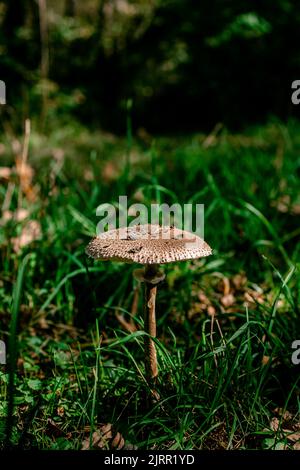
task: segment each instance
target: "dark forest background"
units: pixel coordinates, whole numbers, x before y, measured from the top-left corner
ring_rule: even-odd
[[[25,117],[35,115],[45,123],[66,118],[71,113],[85,124],[123,133],[126,129],[125,109],[130,107],[134,125],[159,133],[184,131],[207,130],[219,122],[234,130],[254,122],[262,123],[274,114],[284,120],[299,111],[291,102],[291,82],[299,77],[300,63],[300,7],[298,1],[288,0],[242,1],[210,0],[84,0],[14,0],[0,2],[0,78],[6,82],[9,107],[6,111],[15,114],[21,126]]]

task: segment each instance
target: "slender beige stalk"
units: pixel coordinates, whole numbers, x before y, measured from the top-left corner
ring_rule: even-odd
[[[147,333],[152,337],[156,337],[156,326],[155,307],[155,303],[157,288],[156,286],[151,286],[149,283],[145,282],[145,301],[144,324],[145,332]],[[145,359],[146,373],[147,377],[151,379],[155,378],[158,374],[157,362],[157,358],[155,345],[153,341],[149,336],[145,336]]]
[[[157,288],[157,283],[154,284],[151,280],[153,281],[157,275],[158,270],[156,266],[146,266],[144,275],[145,289],[144,321],[144,328],[145,332],[152,337],[156,337],[156,313],[155,308]],[[145,336],[145,361],[146,375],[148,379],[154,379],[158,376],[157,357],[156,350],[154,341],[148,336]]]

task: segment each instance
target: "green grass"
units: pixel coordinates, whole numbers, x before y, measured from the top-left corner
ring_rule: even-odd
[[[205,135],[158,137],[149,144],[148,139],[132,138],[130,129],[128,140],[96,132],[89,132],[74,123],[56,130],[46,137],[33,131],[28,162],[35,172],[31,185],[36,193],[35,200],[30,201],[27,194],[23,194],[23,207],[29,211],[28,219],[40,222],[42,237],[15,253],[11,240],[20,234],[26,222],[1,221],[0,244],[0,339],[10,342],[12,353],[8,359],[16,367],[0,366],[0,438],[4,444],[6,433],[12,444],[24,448],[57,449],[80,449],[84,439],[92,439],[92,432],[108,422],[123,436],[126,444],[149,449],[213,449],[274,448],[283,442],[291,447],[293,443],[270,427],[270,421],[281,408],[290,412],[295,422],[299,420],[299,367],[291,363],[293,340],[300,339],[299,211],[300,203],[300,123],[292,122],[285,126],[275,121],[264,127],[248,129],[243,135],[231,135],[225,130],[208,140]],[[188,262],[165,266],[166,280],[159,288],[157,313],[158,319],[159,402],[151,402],[143,366],[142,295],[139,295],[137,313],[132,312],[135,288],[132,272],[136,267],[119,263],[91,262],[83,253],[98,221],[95,212],[99,203],[116,201],[121,194],[129,195],[129,202],[205,203],[205,238],[215,252],[212,257],[192,263]],[[7,180],[1,180],[0,201],[2,206],[11,191],[10,211],[15,211],[18,203],[19,179],[12,175],[9,189]],[[4,137],[3,165],[12,166],[11,135]],[[137,332],[127,332],[117,315],[136,326]],[[234,298],[225,306],[227,283]],[[104,447],[112,444],[111,439],[104,439]]]

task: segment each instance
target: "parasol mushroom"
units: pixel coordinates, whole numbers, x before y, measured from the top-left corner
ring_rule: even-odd
[[[147,334],[145,338],[145,367],[148,380],[154,380],[158,374],[156,350],[152,338],[156,336],[156,322],[155,307],[157,288],[158,284],[166,277],[159,269],[159,265],[179,261],[190,260],[208,256],[213,252],[206,242],[196,235],[173,227],[150,224],[145,224],[111,230],[102,233],[93,239],[86,248],[86,253],[91,257],[98,260],[108,260],[142,264],[144,268],[135,270],[134,275],[138,280],[145,283],[144,320],[144,329]]]

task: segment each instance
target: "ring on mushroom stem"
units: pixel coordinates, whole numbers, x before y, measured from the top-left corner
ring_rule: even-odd
[[[144,318],[145,342],[145,364],[146,376],[149,381],[154,381],[158,374],[157,358],[155,345],[153,340],[156,336],[156,315],[155,308],[157,288],[158,284],[166,277],[159,269],[159,265],[179,261],[183,261],[201,258],[211,255],[212,251],[208,244],[202,239],[194,234],[174,227],[146,224],[122,228],[105,232],[93,239],[86,248],[86,253],[91,257],[98,260],[122,261],[129,263],[138,263],[144,265],[143,269],[134,270],[134,277],[145,284]]]

